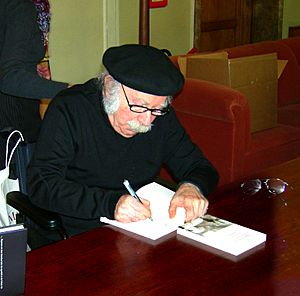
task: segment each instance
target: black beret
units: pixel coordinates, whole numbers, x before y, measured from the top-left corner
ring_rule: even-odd
[[[184,78],[179,70],[162,51],[154,47],[150,46],[134,44],[129,44],[107,49],[103,56],[103,64],[114,79],[128,87],[139,91],[155,95],[163,96],[174,95],[180,91],[184,82]]]

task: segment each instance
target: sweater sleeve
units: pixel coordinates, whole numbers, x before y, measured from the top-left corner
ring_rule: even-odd
[[[68,174],[72,161],[76,153],[78,136],[74,122],[76,117],[79,116],[80,110],[74,112],[76,105],[76,99],[72,96],[72,102],[75,102],[72,106],[72,113],[68,108],[61,97],[57,97],[50,105],[41,130],[33,158],[28,169],[28,191],[30,200],[39,207],[70,217],[84,219],[95,219],[104,216],[112,219],[114,216],[114,210],[117,202],[120,196],[125,193],[125,190],[112,190],[88,185],[84,182],[69,180]],[[51,137],[48,135],[51,130]]]
[[[205,156],[199,147],[193,143],[178,120],[173,110],[171,110],[169,118],[169,124],[167,136],[164,160],[171,172],[178,182],[188,182],[197,186],[205,196],[211,193],[215,190],[219,180],[219,176],[218,173],[212,164]]]
[[[14,3],[8,2],[6,14],[5,35],[4,43],[2,45],[0,63],[0,88],[1,92],[18,97],[34,99],[48,98],[52,98],[61,90],[67,87],[67,83],[52,81],[43,78],[38,75],[36,68],[39,61],[43,58],[44,52],[44,48],[42,43],[39,29],[36,20],[36,11],[32,1],[11,1]]]

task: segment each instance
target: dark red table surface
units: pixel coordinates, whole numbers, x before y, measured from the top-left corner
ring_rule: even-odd
[[[269,197],[265,189],[250,197],[243,194],[238,183],[220,189],[210,197],[209,213],[267,234],[267,242],[244,256],[234,258],[224,255],[176,235],[175,233],[157,242],[147,240],[135,235],[107,226],[28,253],[27,258],[26,287],[25,296],[39,295],[43,296],[50,295],[189,295],[300,295],[300,158],[263,171],[255,176],[261,178],[279,177],[288,183],[287,191],[281,195],[287,202],[286,207],[279,196]]]

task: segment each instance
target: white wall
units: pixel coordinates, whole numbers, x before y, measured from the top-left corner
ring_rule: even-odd
[[[128,43],[138,43],[139,17],[139,0],[49,0],[52,14],[49,42],[50,65],[53,79],[73,83],[81,83],[97,75],[101,69],[101,65],[102,55],[106,48],[111,46]],[[161,8],[150,9],[150,44],[159,48],[165,48],[171,51],[173,55],[186,53],[193,45],[193,16],[194,0],[169,0],[167,7]]]
[[[50,0],[51,10],[52,15],[49,39],[49,50],[51,71],[53,79],[75,83],[81,83],[95,76],[99,71],[103,49],[103,0],[90,0],[86,1],[78,0]]]
[[[300,0],[284,0],[283,15],[283,20],[282,37],[287,39],[288,35],[288,30],[290,26],[300,26]]]
[[[194,0],[170,0],[165,8],[156,8],[150,9],[150,15],[149,19],[150,27],[150,45],[160,48],[167,48],[173,55],[184,54],[193,47],[193,38]],[[123,0],[119,2],[119,16],[120,20],[119,37],[120,44],[131,43],[138,43],[139,33],[139,0]]]

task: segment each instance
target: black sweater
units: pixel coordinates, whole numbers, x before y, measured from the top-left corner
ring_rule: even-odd
[[[101,92],[95,85],[94,80],[90,80],[85,84],[76,86],[63,92],[52,101],[47,111],[36,147],[35,154],[29,168],[29,193],[31,201],[41,207],[59,213],[67,230],[71,235],[100,225],[99,216],[105,216],[113,219],[115,206],[121,195],[126,193],[122,183],[125,178],[129,179],[135,189],[153,181],[163,163],[167,164],[178,180],[183,181],[189,181],[199,186],[204,194],[208,194],[214,190],[218,181],[218,174],[210,163],[203,155],[197,146],[192,143],[177,119],[173,110],[169,114],[155,119],[153,129],[145,134],[139,134],[131,138],[124,138],[113,129],[103,109]]]
[[[9,126],[13,126],[21,130],[24,134],[26,139],[30,141],[36,139],[40,126],[41,121],[39,114],[39,99],[46,98],[52,98],[61,90],[67,87],[67,84],[44,79],[39,76],[36,69],[38,63],[44,56],[44,50],[38,25],[36,19],[36,10],[34,4],[29,0],[1,0],[0,3],[0,113],[0,129]]]

